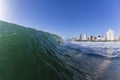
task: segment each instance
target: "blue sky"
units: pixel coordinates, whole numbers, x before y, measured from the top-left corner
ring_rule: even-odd
[[[41,30],[57,34],[61,36],[68,37],[73,37],[79,35],[80,33],[85,34],[83,33],[95,35],[102,34],[104,34],[105,35],[107,30],[110,28],[114,30],[116,33],[116,34],[120,33],[120,0],[5,0],[6,2],[4,3],[9,9],[4,16],[3,20],[14,23],[29,27],[30,27]],[[1,5],[0,7],[2,7]]]

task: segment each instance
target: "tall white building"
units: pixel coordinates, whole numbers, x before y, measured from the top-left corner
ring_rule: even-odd
[[[88,35],[84,34],[82,40],[87,40],[87,36]]]
[[[107,40],[114,40],[114,30],[113,32],[110,28],[107,32]]]

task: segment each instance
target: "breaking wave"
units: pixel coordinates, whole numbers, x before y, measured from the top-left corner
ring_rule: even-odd
[[[28,28],[26,28],[22,26],[10,23],[8,23],[0,21],[0,79],[3,80],[81,80],[86,80],[90,79],[89,75],[87,72],[79,70],[78,69],[74,64],[76,63],[74,57],[73,59],[70,55],[73,51],[73,53],[76,51],[67,48],[64,46],[63,39],[60,37],[54,34],[51,34],[47,32],[39,31],[34,29]]]

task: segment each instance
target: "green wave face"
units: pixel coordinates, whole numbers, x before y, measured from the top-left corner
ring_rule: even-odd
[[[47,32],[38,31],[33,29],[27,28],[14,24],[4,22],[0,21],[0,80],[65,80],[65,78],[60,75],[64,71],[64,67],[62,67],[62,62],[61,64],[59,60],[56,56],[58,55],[56,54],[60,52],[58,41],[61,41],[62,43],[62,39],[56,35],[47,33]]]

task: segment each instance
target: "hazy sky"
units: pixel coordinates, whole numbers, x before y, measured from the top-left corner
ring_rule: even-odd
[[[116,33],[120,33],[120,0],[0,0],[0,19],[6,21],[14,23],[33,28],[38,29],[49,32],[58,34],[65,37],[70,37],[79,35],[81,33],[91,34],[93,35],[102,34],[106,34],[106,32],[109,28],[113,29]]]

